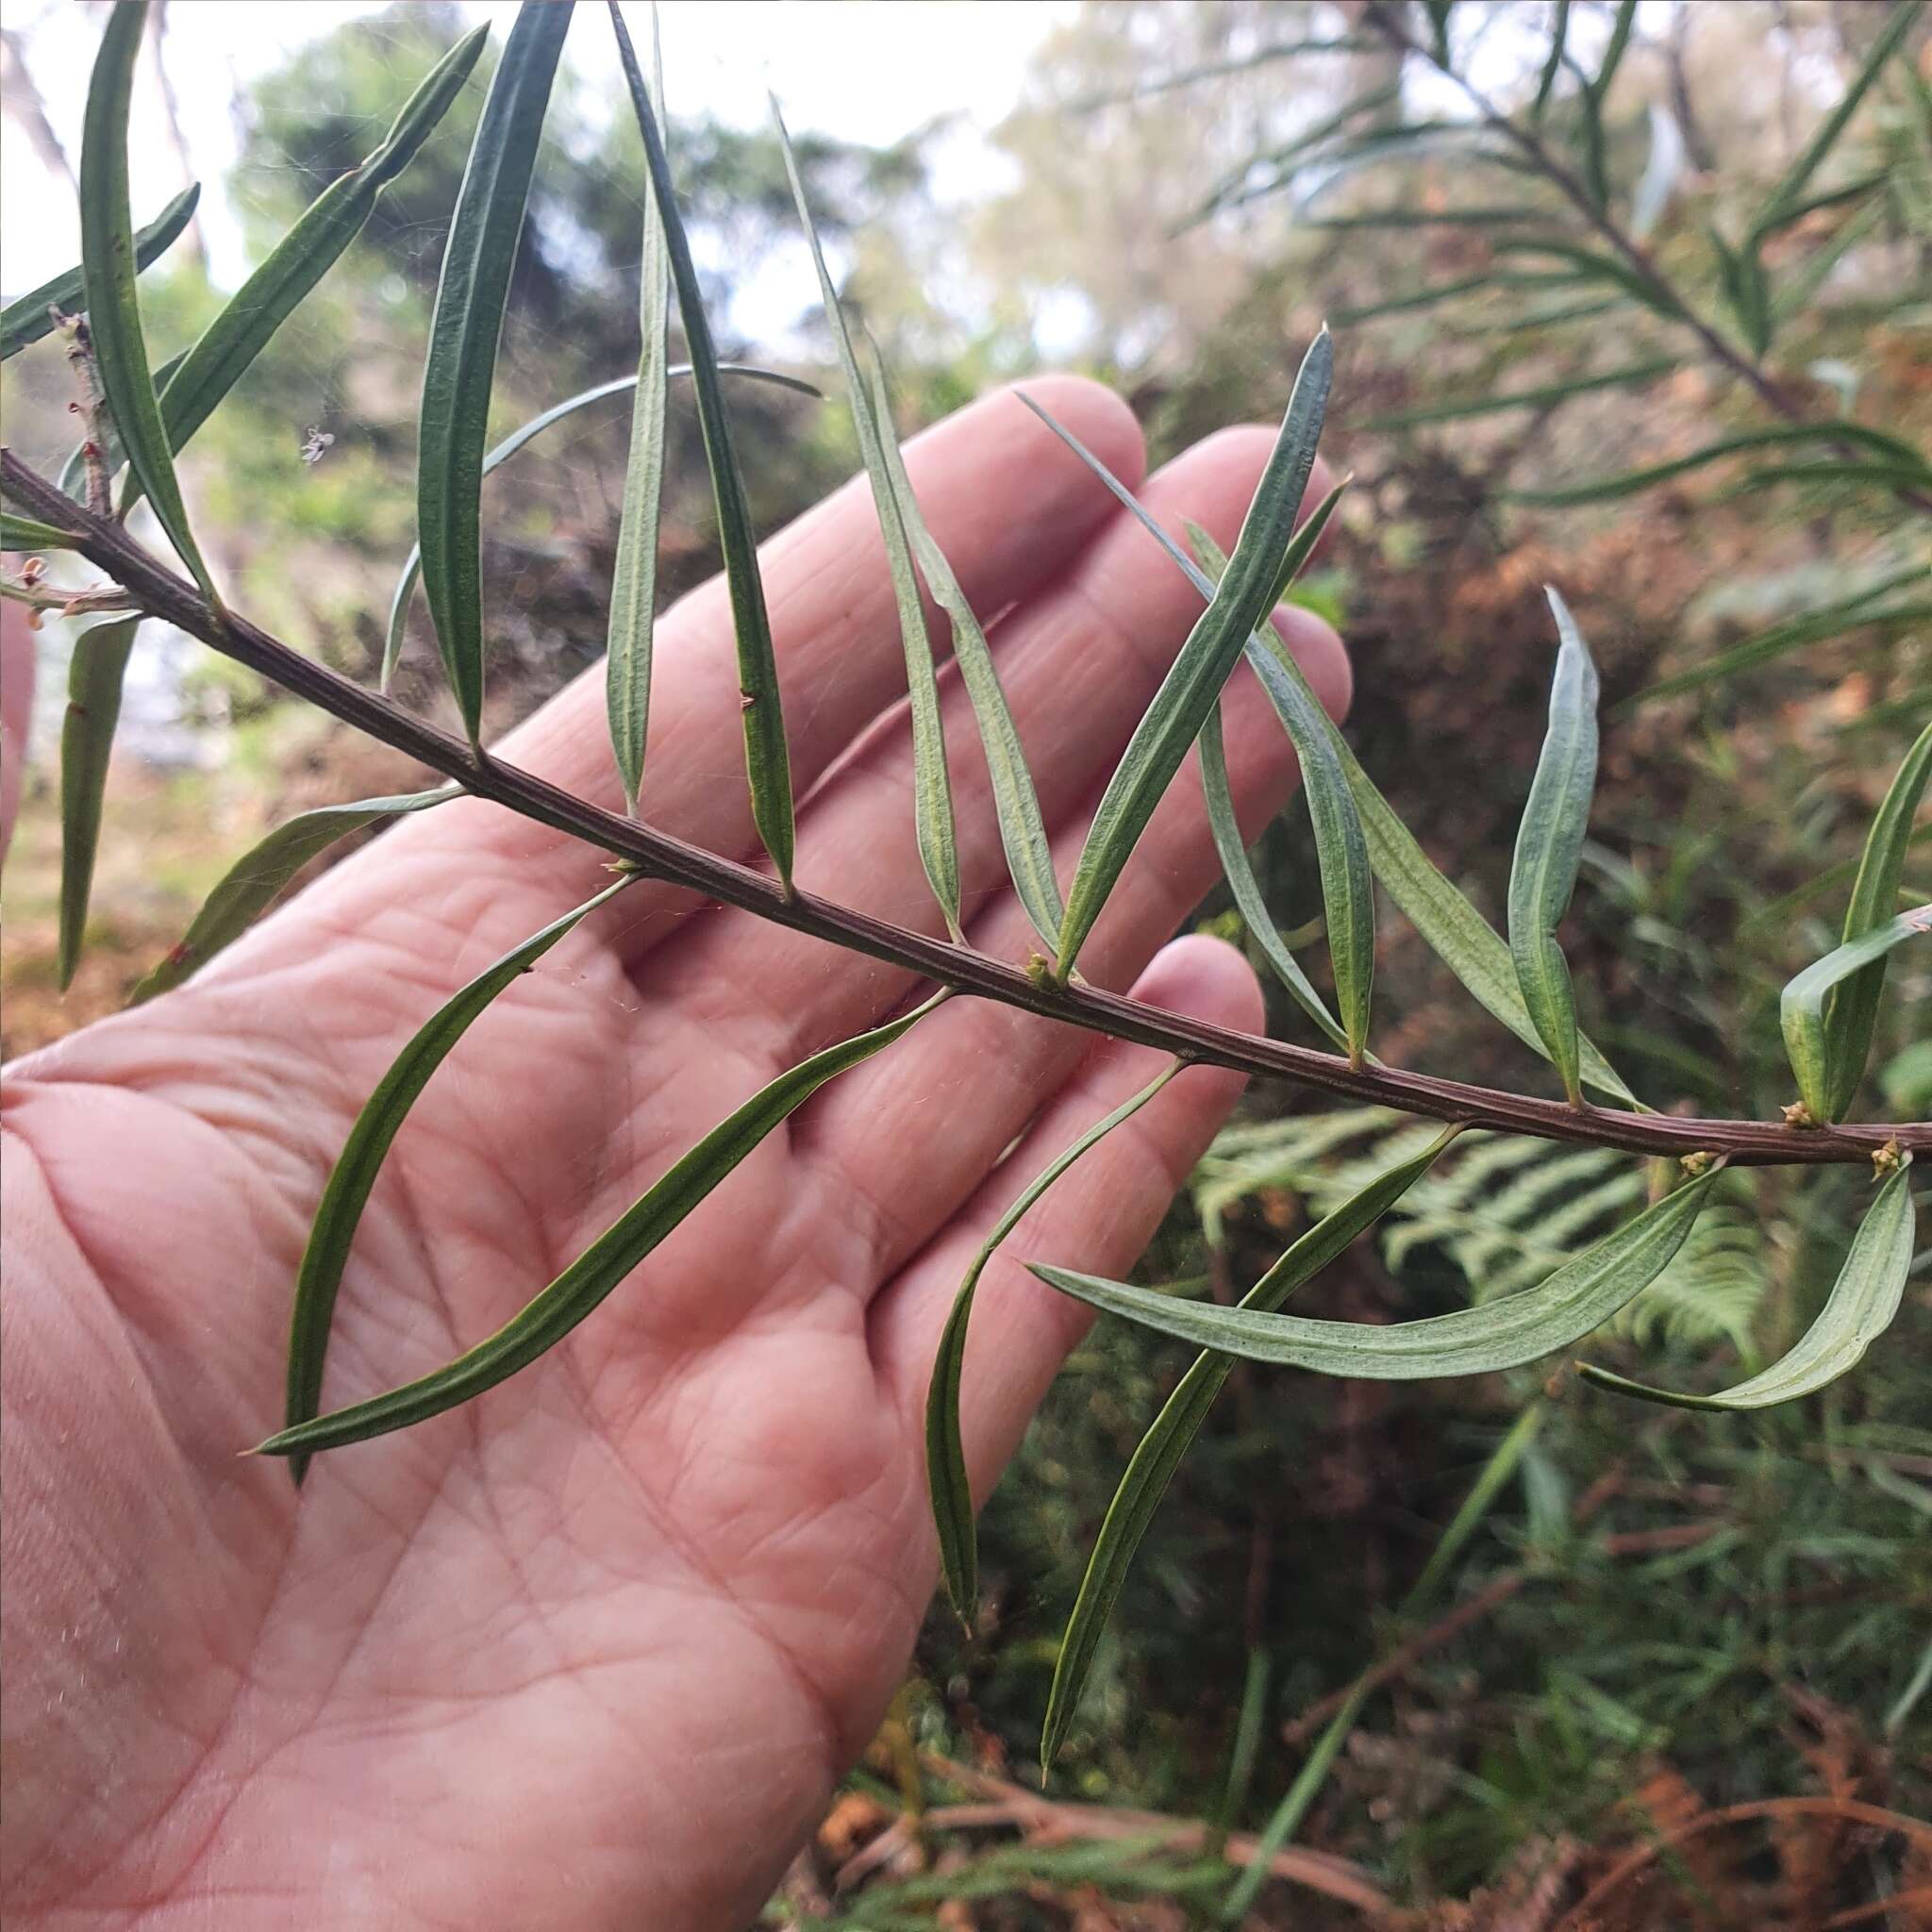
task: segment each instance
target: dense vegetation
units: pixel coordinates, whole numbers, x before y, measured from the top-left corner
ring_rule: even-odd
[[[1925,12],[1890,5],[1279,7],[1097,0],[1049,42],[1002,138],[1019,171],[1009,195],[936,221],[920,152],[800,142],[802,183],[899,385],[901,416],[929,416],[1038,357],[1045,323],[1135,400],[1158,459],[1223,423],[1275,411],[1324,318],[1337,336],[1328,458],[1356,474],[1326,561],[1296,587],[1338,616],[1357,658],[1353,746],[1435,860],[1501,927],[1514,832],[1545,732],[1553,581],[1592,641],[1603,682],[1604,757],[1566,943],[1584,1029],[1659,1110],[1771,1120],[1795,1095],[1776,1021],[1780,988],[1834,945],[1873,815],[1932,711],[1924,448],[1932,421],[1932,95]],[[983,1521],[971,1629],[937,1609],[902,1705],[770,1915],[780,1924],[958,1925],[1185,1925],[1223,1907],[1242,1836],[1269,1825],[1341,1863],[1294,1865],[1251,1907],[1263,1924],[1555,1925],[1583,1900],[1597,1925],[1824,1925],[1887,1893],[1932,1886],[1932,1851],[1869,1816],[1932,1812],[1927,1255],[1916,1257],[1897,1323],[1853,1376],[1793,1406],[1729,1417],[1636,1407],[1541,1368],[1437,1383],[1333,1381],[1241,1365],[1152,1523],[1070,1728],[1050,1803],[1027,1782],[1058,1640],[1119,1474],[1190,1360],[1180,1343],[1109,1321],[1078,1354]],[[181,466],[230,604],[360,680],[379,674],[395,571],[414,536],[415,390],[446,231],[494,49],[313,298],[258,356]],[[201,653],[179,681],[220,761],[187,776],[117,766],[77,992],[54,1007],[58,814],[52,780],[39,779],[6,880],[8,1051],[119,1002],[176,938],[228,857],[292,808],[422,787],[423,772],[300,711],[253,675]],[[1306,1313],[1382,1324],[1532,1286],[1643,1198],[1633,1162],[1506,1138],[1466,1141],[1306,1296]],[[1644,1383],[1721,1391],[1779,1357],[1812,1321],[1845,1255],[1868,1175],[1765,1166],[1722,1174],[1694,1244],[1589,1354]],[[493,432],[636,365],[641,146],[584,137],[620,106],[577,81],[554,96],[491,406]],[[602,652],[625,475],[625,405],[573,415],[520,458],[517,491],[487,496],[485,577],[503,588],[487,718],[493,730]],[[1414,1149],[1400,1120],[1258,1083],[1144,1271],[1231,1300],[1307,1224]],[[455,10],[417,5],[316,42],[257,95],[233,197],[264,251],[463,32]],[[1406,922],[1386,919],[1376,950],[1377,1053],[1391,1064],[1551,1094],[1557,1080],[1478,1009]],[[777,138],[677,124],[675,145],[712,316],[796,228]],[[744,382],[731,391],[756,527],[770,530],[853,466],[845,410]],[[1860,1110],[1900,1122],[1932,1115],[1924,946],[1895,958]],[[672,399],[658,588],[666,595],[717,568],[699,423]],[[71,447],[69,372],[56,341],[7,363],[8,444],[56,471]],[[1254,855],[1276,923],[1301,948],[1329,916],[1314,833],[1297,811]],[[141,284],[155,360],[186,346],[223,303],[193,266],[166,258]],[[431,628],[418,609],[394,687],[409,705],[442,702]],[[800,258],[801,374],[836,390],[834,346]],[[1890,912],[1932,899],[1921,823]],[[1319,945],[1302,955],[1324,998],[1339,1000]],[[1240,938],[1239,913],[1215,901],[1199,919]]]

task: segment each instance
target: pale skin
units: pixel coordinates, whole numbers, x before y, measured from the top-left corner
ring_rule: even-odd
[[[281,1462],[239,1457],[278,1423],[290,1289],[320,1189],[356,1112],[405,1038],[483,965],[608,880],[593,852],[493,807],[464,801],[408,822],[305,891],[180,991],[13,1065],[4,1086],[4,1810],[0,1905],[10,1926],[734,1927],[748,1924],[900,1684],[937,1570],[924,1494],[922,1412],[937,1334],[966,1263],[1005,1204],[1051,1156],[1159,1070],[1160,1056],[963,997],[806,1105],[553,1355],[465,1409],[317,1459],[299,1499]],[[574,933],[475,1026],[419,1102],[373,1195],[345,1279],[324,1393],[332,1407],[433,1369],[506,1320],[699,1136],[785,1065],[901,1009],[916,989],[896,971],[644,880]],[[1181,576],[1013,398],[996,394],[919,440],[908,458],[931,523],[992,635],[1065,878],[1100,786],[1200,606]],[[913,839],[903,661],[877,530],[862,480],[767,544],[764,563],[800,798],[799,881],[840,901],[938,932]],[[1124,1273],[1240,1090],[1236,1075],[1193,1068],[1087,1158],[1023,1224],[982,1283],[966,1367],[962,1427],[979,1495],[993,1482],[1086,1317],[1023,1272],[1027,1257]],[[1215,876],[1190,759],[1081,958],[1083,973],[1164,1008],[1257,1030],[1261,992],[1231,948],[1171,936]],[[712,583],[662,620],[641,814],[708,849],[752,858],[726,600]],[[1027,956],[961,693],[946,683],[970,942],[1015,961]],[[1253,427],[1213,437],[1147,484],[1146,500],[1171,529],[1191,514],[1231,545],[1271,439]],[[615,807],[599,668],[503,743],[503,757]],[[1250,836],[1285,802],[1295,774],[1280,729],[1244,670],[1224,705],[1238,803]],[[1131,414],[1106,390],[1067,377],[1036,384],[1041,399],[1130,482],[1143,463]],[[1324,625],[1287,611],[1288,635],[1331,710],[1346,706],[1346,658]]]

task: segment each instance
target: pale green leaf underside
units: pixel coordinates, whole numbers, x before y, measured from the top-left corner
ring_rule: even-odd
[[[1826,1010],[1828,997],[1856,975],[1882,962],[1898,944],[1932,931],[1932,904],[1909,910],[1833,950],[1790,979],[1780,996],[1780,1022],[1789,1058],[1805,1106],[1819,1124],[1836,1118],[1833,1108],[1839,1093],[1857,1082],[1847,1064],[1835,1058]]]
[[[1686,1395],[1636,1383],[1589,1364],[1578,1364],[1581,1374],[1597,1385],[1650,1401],[1697,1409],[1734,1410],[1766,1407],[1815,1393],[1851,1371],[1895,1317],[1903,1298],[1913,1255],[1914,1215],[1908,1181],[1910,1161],[1908,1156],[1885,1183],[1861,1222],[1844,1263],[1824,1308],[1798,1342],[1774,1365],[1724,1393],[1711,1396]]]

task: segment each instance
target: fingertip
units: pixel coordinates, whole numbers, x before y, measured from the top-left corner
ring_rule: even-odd
[[[1265,1000],[1259,981],[1242,952],[1225,941],[1207,934],[1191,934],[1169,942],[1149,963],[1133,988],[1133,998],[1166,1010],[1238,1031],[1260,1031],[1265,1024]]]
[[[1274,620],[1277,629],[1330,718],[1339,724],[1345,719],[1353,704],[1353,665],[1347,648],[1334,628],[1313,612],[1294,604],[1277,606]]]
[[[990,400],[995,408],[1023,414],[1028,428],[1039,437],[1038,461],[1064,465],[1098,491],[1102,487],[1077,457],[1024,408],[1019,398],[1021,391],[1083,443],[1110,472],[1130,489],[1137,489],[1146,475],[1146,451],[1143,432],[1129,405],[1113,389],[1091,377],[1066,373],[1049,373],[1006,386]]]

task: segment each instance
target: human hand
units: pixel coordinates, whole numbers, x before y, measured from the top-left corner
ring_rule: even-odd
[[[921,1429],[927,1374],[954,1290],[992,1219],[1049,1157],[1152,1075],[1159,1056],[962,997],[801,1108],[557,1351],[466,1408],[318,1459],[299,1498],[280,1463],[237,1457],[277,1424],[291,1288],[318,1193],[357,1112],[406,1037],[463,980],[603,882],[595,853],[491,805],[464,800],[406,823],[329,874],[177,991],[18,1063],[4,1084],[4,1743],[9,1789],[0,1840],[0,1905],[12,1924],[737,1926],[753,1915],[899,1683],[935,1577]],[[475,1024],[415,1106],[364,1214],[336,1318],[325,1407],[396,1386],[496,1328],[698,1137],[783,1067],[904,1006],[913,987],[898,971],[646,880],[580,927]],[[1106,775],[1200,607],[1183,578],[1036,421],[1005,394],[969,408],[908,450],[921,501],[992,639],[1065,875]],[[765,569],[800,799],[799,883],[904,924],[939,930],[914,846],[901,648],[871,501],[860,478],[765,547]],[[980,1286],[961,1411],[976,1493],[984,1495],[1087,1317],[1024,1274],[1028,1256],[1118,1274],[1131,1264],[1240,1087],[1233,1074],[1192,1068],[1089,1157],[1024,1222]],[[1215,860],[1191,761],[1143,838],[1080,962],[1088,978],[1229,1026],[1259,1026],[1259,990],[1233,950],[1200,939],[1157,950],[1214,880]],[[727,602],[713,582],[660,624],[643,816],[711,850],[751,856]],[[1031,939],[1005,878],[984,771],[957,681],[943,679],[971,943],[1017,960]],[[1212,438],[1153,479],[1144,499],[1171,528],[1191,514],[1230,544],[1273,437],[1245,428]],[[600,803],[616,803],[597,668],[510,738],[503,756]],[[1244,669],[1224,702],[1237,803],[1250,836],[1285,800],[1294,767],[1280,727]],[[1133,419],[1107,391],[1068,378],[1036,385],[1047,406],[1131,483],[1141,466]],[[1346,703],[1346,659],[1326,627],[1293,610],[1283,623],[1324,703]]]

